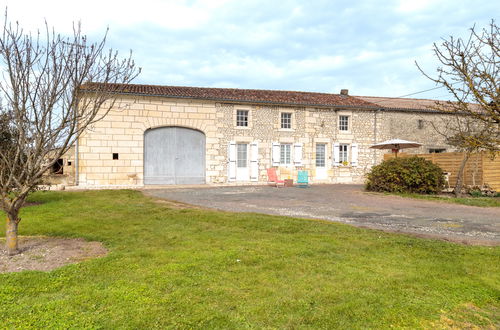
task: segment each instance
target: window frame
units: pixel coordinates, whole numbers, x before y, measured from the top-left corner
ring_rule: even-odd
[[[280,143],[280,165],[287,166],[291,166],[292,164],[292,144],[290,143]],[[288,155],[288,159],[287,158]]]
[[[250,126],[250,110],[246,109],[236,109],[236,127],[241,128],[249,128]],[[246,117],[240,116],[240,113],[246,113]]]
[[[291,112],[280,112],[280,128],[285,130],[289,130],[293,129],[292,120],[293,122],[293,113]],[[289,126],[287,127],[285,127],[284,124],[287,125]],[[287,117],[289,118],[284,118]]]
[[[339,115],[339,123],[338,125],[339,131],[346,132],[348,132],[350,129],[350,116],[348,115]],[[345,118],[345,123],[344,121]]]
[[[316,143],[315,162],[315,166],[323,168],[326,167],[326,156],[327,144],[325,143]],[[320,157],[318,152],[319,150],[318,146],[322,146],[323,151],[322,149],[323,155],[322,153],[322,158]],[[318,163],[321,159],[322,163]]]
[[[248,143],[236,143],[236,167],[239,168],[248,168],[249,161],[248,157],[249,151]],[[240,157],[240,147],[241,147],[244,146],[244,153],[245,157],[244,160],[245,166],[240,166],[240,162],[244,158]]]
[[[339,146],[339,164],[343,164],[345,162],[349,162],[349,152],[350,144],[344,143],[340,143]],[[345,148],[345,150],[341,150],[343,149],[344,146]]]

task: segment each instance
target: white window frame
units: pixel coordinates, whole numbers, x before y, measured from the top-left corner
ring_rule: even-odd
[[[288,112],[282,111],[284,112],[280,112],[280,128],[285,130],[289,130],[293,129],[293,114],[292,112]],[[288,127],[284,127],[284,124],[287,124]],[[284,118],[285,116],[289,118]]]
[[[327,151],[326,153],[327,148],[327,144],[325,143],[316,143],[315,150],[316,150],[315,155],[315,166],[318,167],[326,167],[327,159],[326,160]],[[319,161],[318,154],[318,146],[320,145],[323,147],[322,164],[318,165],[318,159]]]
[[[350,116],[346,115],[339,115],[339,127],[338,125],[339,131],[346,132],[350,131]],[[345,121],[343,120],[344,118],[345,120]]]
[[[237,143],[236,146],[236,154],[237,152],[236,161],[236,167],[239,168],[248,168],[249,162],[249,144],[247,143]],[[244,154],[244,163],[242,167],[241,161],[243,160],[243,157],[241,157]],[[244,153],[241,151],[245,150],[244,151]]]
[[[346,143],[340,143],[339,146],[339,164],[343,165],[343,162],[349,162],[349,153],[350,145]],[[344,149],[346,150],[343,150]]]
[[[249,128],[250,126],[250,110],[246,109],[236,109],[235,119],[236,121],[236,127],[241,128]],[[245,122],[241,121],[240,123],[240,118],[239,113],[241,112],[246,112],[246,125],[239,125]]]
[[[285,166],[291,166],[292,164],[292,144],[290,143],[280,143],[280,165]]]

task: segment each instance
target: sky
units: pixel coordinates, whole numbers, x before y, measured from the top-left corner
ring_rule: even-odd
[[[81,21],[83,31],[92,41],[99,41],[109,26],[107,45],[125,56],[132,50],[136,64],[142,68],[142,74],[132,83],[162,85],[286,90],[339,93],[341,89],[348,89],[350,95],[397,97],[409,95],[416,98],[449,99],[448,94],[422,75],[416,67],[415,61],[429,74],[435,73],[438,63],[432,52],[433,43],[450,36],[467,37],[472,26],[486,27],[492,19],[500,21],[500,1],[426,0],[364,1],[310,0],[251,1],[241,0],[181,0],[177,1],[155,0],[99,0],[74,1],[62,0],[0,0],[1,8],[7,7],[9,21],[18,21],[25,30],[35,31],[43,26],[45,19],[58,33],[71,34],[73,22]]]

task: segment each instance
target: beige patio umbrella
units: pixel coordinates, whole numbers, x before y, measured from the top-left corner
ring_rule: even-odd
[[[395,154],[396,159],[399,151],[399,150],[409,148],[414,148],[419,147],[423,144],[421,144],[417,142],[409,141],[398,139],[393,139],[378,143],[370,147],[370,148],[379,149],[391,149]]]

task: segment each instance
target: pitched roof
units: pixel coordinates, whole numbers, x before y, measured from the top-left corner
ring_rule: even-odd
[[[407,110],[432,111],[432,112],[437,111],[431,108],[436,105],[437,100],[424,99],[406,98],[384,97],[362,96],[354,96],[368,102],[375,104],[379,107],[388,109]],[[443,100],[439,102],[444,103]]]
[[[82,86],[82,89],[89,90],[97,89],[102,90],[104,86],[108,91],[122,94],[145,95],[180,98],[198,99],[220,101],[232,101],[254,103],[278,104],[307,106],[334,107],[351,107],[376,108],[378,107],[374,104],[356,97],[345,95],[324,93],[272,90],[239,89],[229,88],[217,88],[170,86],[147,85],[131,84],[113,84],[87,83]]]

